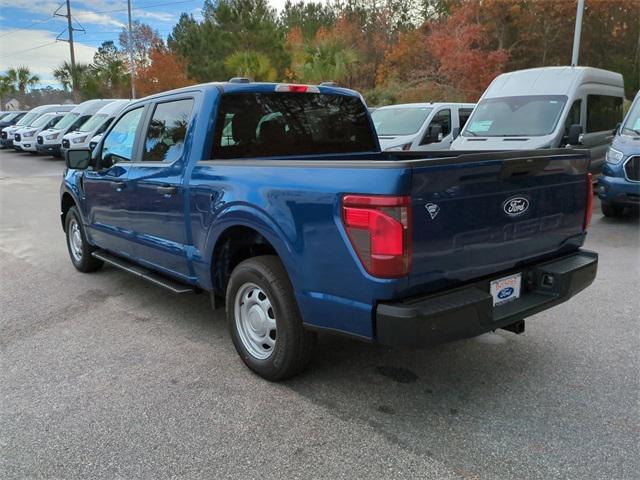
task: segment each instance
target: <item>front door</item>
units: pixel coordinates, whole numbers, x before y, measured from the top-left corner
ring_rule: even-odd
[[[185,205],[186,190],[183,181],[187,161],[184,148],[186,135],[195,102],[192,97],[154,104],[141,146],[141,161],[131,165],[128,180],[136,201],[135,206],[130,215],[136,243],[136,255],[144,263],[178,277],[189,277],[188,248]]]
[[[134,256],[131,224],[129,218],[129,212],[132,206],[133,196],[128,184],[130,163],[136,159],[137,146],[136,135],[140,127],[144,106],[125,113],[106,135],[95,169],[84,171],[82,185],[85,197],[84,205],[89,235],[93,244],[108,250],[126,256]]]

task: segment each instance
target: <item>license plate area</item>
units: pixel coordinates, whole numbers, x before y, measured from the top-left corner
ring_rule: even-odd
[[[521,293],[522,273],[517,273],[490,282],[490,293],[493,299],[493,305],[496,306],[504,304],[519,299]]]

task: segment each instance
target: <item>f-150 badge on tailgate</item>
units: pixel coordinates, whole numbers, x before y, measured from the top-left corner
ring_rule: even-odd
[[[503,204],[503,211],[509,216],[513,217],[518,216],[524,214],[528,210],[529,206],[529,200],[524,197],[518,196],[516,197],[512,197],[506,200]]]

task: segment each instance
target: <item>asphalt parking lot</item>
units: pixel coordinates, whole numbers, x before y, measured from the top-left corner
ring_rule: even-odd
[[[600,270],[595,284],[567,303],[527,320],[527,331],[519,336],[504,331],[425,350],[391,349],[328,336],[321,337],[310,369],[304,375],[280,384],[267,383],[245,368],[232,347],[221,310],[212,313],[206,295],[177,296],[111,267],[87,276],[76,272],[69,261],[59,219],[58,194],[63,161],[0,150],[0,400],[0,478],[45,478],[137,479],[186,478],[295,478],[636,479],[640,470],[640,336],[637,316],[640,309],[640,225],[636,219],[604,219],[596,205],[587,247],[600,252]]]

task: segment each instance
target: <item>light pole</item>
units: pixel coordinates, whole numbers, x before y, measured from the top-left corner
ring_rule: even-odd
[[[131,98],[134,99],[136,98],[135,85],[135,65],[134,61],[133,40],[132,30],[131,7],[131,0],[127,0],[128,8],[128,42],[129,46],[130,68],[131,94]]]
[[[582,21],[583,17],[585,3],[584,0],[578,0],[577,5],[576,20],[575,24],[574,37],[572,57],[571,65],[576,66],[578,65],[580,45]]]

